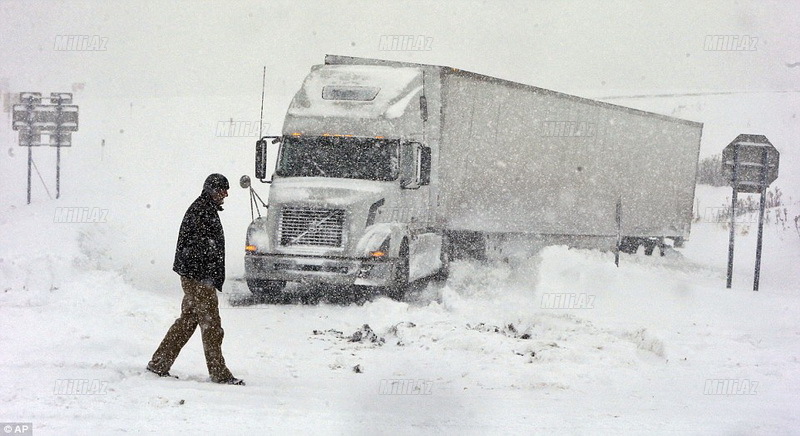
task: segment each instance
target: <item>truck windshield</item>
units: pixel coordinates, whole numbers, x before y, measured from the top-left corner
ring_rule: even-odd
[[[323,177],[361,179],[380,181],[389,181],[396,180],[398,176],[399,141],[373,138],[341,137],[284,137],[276,173],[283,177]]]

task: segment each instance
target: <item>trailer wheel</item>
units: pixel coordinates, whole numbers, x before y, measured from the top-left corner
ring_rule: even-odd
[[[282,298],[282,291],[286,284],[286,281],[264,280],[254,280],[248,279],[247,282],[248,287],[254,297],[264,302],[273,304],[279,302]]]
[[[646,240],[644,244],[645,249],[644,252],[645,255],[650,256],[653,254],[653,251],[657,244],[656,241],[652,240]]]
[[[619,251],[628,254],[636,254],[637,251],[640,244],[638,238],[627,237],[623,237],[619,246]]]
[[[665,256],[667,251],[668,247],[663,238],[660,238],[657,242],[656,247],[658,248],[660,256],[663,257]]]
[[[405,295],[408,288],[409,282],[410,265],[409,258],[409,249],[407,240],[404,239],[401,245],[399,256],[399,260],[394,271],[394,276],[392,280],[392,284],[388,287],[387,292],[388,296],[394,300],[401,301]]]
[[[658,248],[659,256],[665,256],[665,250],[663,240],[649,239],[644,242],[645,250],[645,255],[649,256],[653,255],[654,249]]]

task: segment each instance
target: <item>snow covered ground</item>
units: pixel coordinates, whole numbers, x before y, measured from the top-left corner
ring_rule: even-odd
[[[629,2],[472,4],[468,7],[406,2],[354,5],[341,1],[332,9],[276,1],[226,5],[150,2],[78,3],[95,9],[88,20],[86,9],[49,1],[47,8],[14,1],[0,3],[1,32],[0,92],[74,90],[82,122],[71,149],[62,151],[62,198],[54,200],[54,149],[34,149],[33,204],[25,205],[26,153],[16,143],[7,112],[0,117],[0,422],[32,422],[35,434],[150,433],[169,434],[455,434],[796,434],[800,428],[797,395],[800,390],[800,232],[794,219],[800,215],[800,95],[796,88],[796,8],[788,4],[671,2],[635,5]],[[705,123],[700,157],[714,155],[740,133],[765,134],[782,153],[778,185],[784,193],[787,222],[776,223],[774,209],[765,228],[760,292],[751,292],[757,227],[751,214],[738,226],[733,289],[725,289],[728,230],[708,212],[726,206],[731,190],[699,185],[691,238],[684,249],[661,258],[624,254],[617,269],[612,254],[547,246],[536,258],[497,264],[457,262],[447,283],[423,284],[402,303],[380,298],[364,304],[254,304],[242,282],[244,233],[250,217],[246,191],[233,187],[221,217],[226,231],[228,278],[221,300],[225,358],[234,374],[248,382],[245,388],[208,383],[199,334],[192,338],[172,369],[180,380],[159,379],[142,370],[180,308],[181,289],[171,266],[179,222],[209,173],[222,172],[235,184],[238,175],[252,172],[254,137],[221,135],[220,122],[257,120],[262,65],[267,64],[266,134],[278,134],[289,101],[313,63],[321,63],[325,53],[404,60],[445,65]],[[755,52],[708,52],[701,43],[708,34],[757,34],[760,42]],[[91,34],[110,38],[108,52],[52,52],[54,35]],[[382,34],[418,35],[434,38],[431,52],[377,51]],[[62,208],[85,208],[90,222],[64,222]]]
[[[365,304],[269,305],[248,303],[247,290],[232,271],[221,299],[226,358],[235,375],[248,381],[245,388],[208,383],[199,335],[192,338],[172,370],[181,380],[163,380],[142,371],[149,357],[180,308],[178,277],[169,277],[158,291],[137,286],[106,261],[104,247],[121,241],[121,235],[103,229],[113,223],[53,224],[53,201],[5,211],[0,228],[0,312],[2,316],[0,367],[0,413],[5,421],[33,422],[36,434],[141,432],[300,433],[360,434],[393,433],[595,433],[786,434],[800,428],[795,396],[800,389],[800,322],[797,318],[800,245],[797,229],[766,226],[761,292],[751,292],[754,231],[739,234],[733,290],[724,289],[727,231],[718,223],[697,222],[687,248],[662,258],[623,254],[620,268],[614,267],[612,254],[550,246],[533,259],[519,259],[509,264],[457,263],[447,283],[422,286],[401,303],[381,297]],[[349,341],[366,324],[384,341]],[[699,187],[700,201],[724,195],[725,188]],[[143,235],[150,223],[140,222],[137,230]],[[800,209],[796,203],[789,209],[798,216]]]

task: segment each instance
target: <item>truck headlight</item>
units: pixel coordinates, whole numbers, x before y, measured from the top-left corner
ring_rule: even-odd
[[[388,238],[384,240],[384,241],[377,250],[370,251],[369,254],[372,259],[381,259],[389,256],[390,239]]]

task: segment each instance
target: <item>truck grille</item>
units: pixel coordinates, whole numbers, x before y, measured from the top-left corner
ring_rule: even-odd
[[[283,207],[279,225],[280,245],[285,246],[306,246],[329,247],[342,247],[343,237],[344,209],[339,209],[297,207]]]

